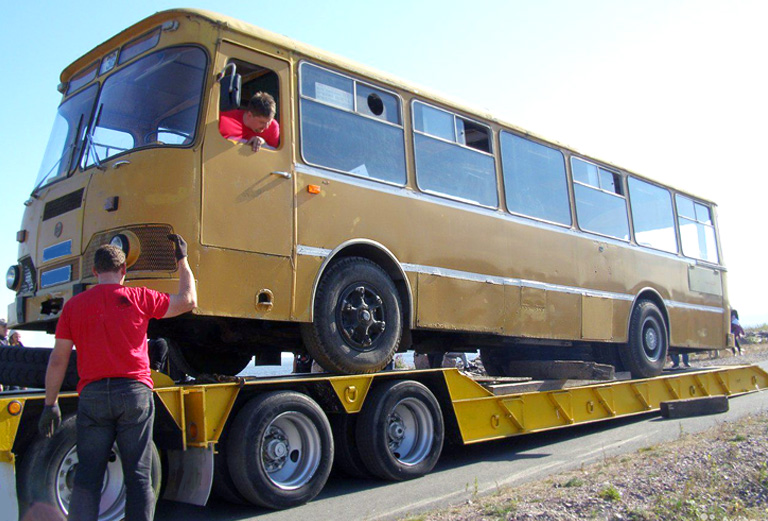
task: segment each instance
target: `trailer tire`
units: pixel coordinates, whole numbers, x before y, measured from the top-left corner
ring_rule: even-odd
[[[53,506],[66,518],[72,489],[72,481],[77,465],[76,440],[76,415],[69,415],[64,420],[51,438],[45,438],[38,436],[28,448],[20,465],[18,481],[19,487],[19,497],[24,508],[39,502]],[[102,491],[102,505],[99,515],[99,521],[115,521],[123,519],[125,508],[125,488],[119,452],[114,448],[114,459],[110,458],[105,476],[104,487]],[[152,481],[155,497],[159,497],[162,479],[160,458],[156,446],[152,442]],[[105,497],[109,499],[105,505]]]
[[[214,457],[214,474],[212,486],[212,492],[219,498],[230,503],[244,505],[249,503],[247,499],[239,492],[230,473],[227,461],[228,443],[228,436],[229,428],[226,427],[217,445],[217,453]]]
[[[430,390],[419,382],[406,380],[389,382],[375,388],[367,399],[357,423],[357,440],[361,457],[370,472],[380,478],[392,481],[401,481],[420,477],[431,471],[439,459],[444,441],[444,422],[439,404]]]
[[[323,275],[317,288],[312,323],[301,325],[302,337],[310,355],[327,371],[345,374],[373,373],[382,370],[392,359],[399,345],[403,331],[402,304],[396,287],[390,276],[377,264],[363,257],[346,257],[332,264]]]
[[[334,439],[334,458],[333,469],[335,473],[354,478],[371,478],[372,476],[365,465],[361,457],[356,437],[356,428],[359,414],[342,414],[329,415],[329,419]]]
[[[291,391],[277,391],[258,395],[250,400],[238,413],[229,434],[227,453],[228,467],[235,485],[240,493],[251,503],[273,509],[283,509],[303,504],[313,499],[322,490],[330,473],[334,455],[333,439],[328,419],[317,403],[305,395]]]
[[[632,378],[650,378],[660,375],[665,363],[669,345],[668,329],[664,317],[655,303],[649,300],[640,300],[632,311],[630,322],[628,344],[619,351],[624,367],[631,372]]]
[[[45,387],[45,376],[50,355],[53,350],[49,348],[36,348],[0,347],[0,384],[5,385],[41,389]],[[62,392],[75,390],[78,380],[76,361],[76,352],[72,351],[64,380],[61,388]]]

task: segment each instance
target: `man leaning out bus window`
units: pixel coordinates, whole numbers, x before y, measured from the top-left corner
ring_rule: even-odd
[[[275,119],[276,105],[274,98],[270,94],[263,92],[258,92],[250,100],[245,110],[239,109],[221,112],[220,116],[219,127],[220,132],[224,138],[234,140],[251,145],[254,152],[258,152],[263,144],[274,148],[278,147],[280,131],[279,124]]]

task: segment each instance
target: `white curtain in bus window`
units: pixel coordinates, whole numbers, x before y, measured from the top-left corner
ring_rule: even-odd
[[[619,175],[615,173],[576,158],[572,158],[572,165],[577,217],[580,229],[624,240],[629,240],[629,227],[626,201],[622,193]]]
[[[414,137],[417,183],[421,190],[488,207],[496,208],[498,203],[495,168],[493,156],[490,152],[490,129],[479,124],[456,116],[445,111],[414,102]],[[456,127],[462,128],[457,138]]]
[[[690,257],[714,263],[718,262],[716,238],[710,207],[678,194],[676,200],[678,219],[682,244],[683,254]]]
[[[559,151],[506,132],[501,132],[501,145],[502,163],[507,206],[511,212],[551,222],[567,225],[571,225],[571,217],[564,155]]]
[[[629,176],[628,184],[629,188],[629,193],[635,238],[639,245],[677,254],[678,250],[675,228],[674,214],[670,192],[666,189]]]
[[[396,96],[349,78],[303,62],[300,69],[301,81],[301,140],[303,158],[308,163],[393,184],[404,185],[406,180],[404,134],[401,121],[400,101]]]

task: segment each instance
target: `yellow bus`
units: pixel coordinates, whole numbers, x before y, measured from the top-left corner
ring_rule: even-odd
[[[237,373],[255,356],[257,363],[276,363],[281,351],[307,352],[331,372],[363,373],[381,370],[397,352],[480,351],[489,374],[512,374],[516,360],[557,358],[607,360],[641,378],[660,374],[668,352],[724,348],[729,342],[729,314],[714,204],[535,135],[483,113],[342,58],[216,13],[183,9],[158,13],[128,28],[75,61],[61,73],[62,102],[20,227],[18,264],[9,268],[6,285],[18,295],[8,311],[12,328],[52,331],[65,300],[96,282],[91,273],[94,250],[109,242],[127,252],[128,283],[174,292],[177,283],[172,244],[165,239],[171,231],[185,236],[198,285],[199,306],[192,314],[151,324],[150,335],[171,339],[171,357],[188,372]],[[257,92],[267,92],[276,100],[279,144],[258,150],[222,136],[219,127],[220,112],[243,107]]]

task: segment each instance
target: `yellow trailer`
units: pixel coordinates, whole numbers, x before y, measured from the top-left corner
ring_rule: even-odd
[[[176,385],[164,374],[154,373],[157,411],[154,440],[157,450],[153,475],[155,489],[159,492],[161,476],[166,476],[163,498],[204,506],[213,490],[223,498],[271,508],[288,508],[312,500],[325,485],[333,464],[350,475],[369,475],[393,481],[417,478],[431,471],[440,456],[445,438],[468,444],[575,425],[658,411],[662,402],[702,397],[739,395],[768,388],[768,373],[756,366],[739,366],[677,373],[648,379],[602,382],[544,391],[505,385],[499,390],[498,381],[481,382],[456,369],[393,371],[364,375],[340,376],[313,374],[241,379],[224,383]],[[77,460],[74,425],[77,397],[73,392],[60,396],[63,424],[51,440],[39,437],[36,424],[44,401],[42,392],[4,393],[0,399],[0,509],[14,520],[34,503],[44,503],[66,513]],[[121,519],[126,498],[117,450],[106,473],[100,513],[100,520]]]

